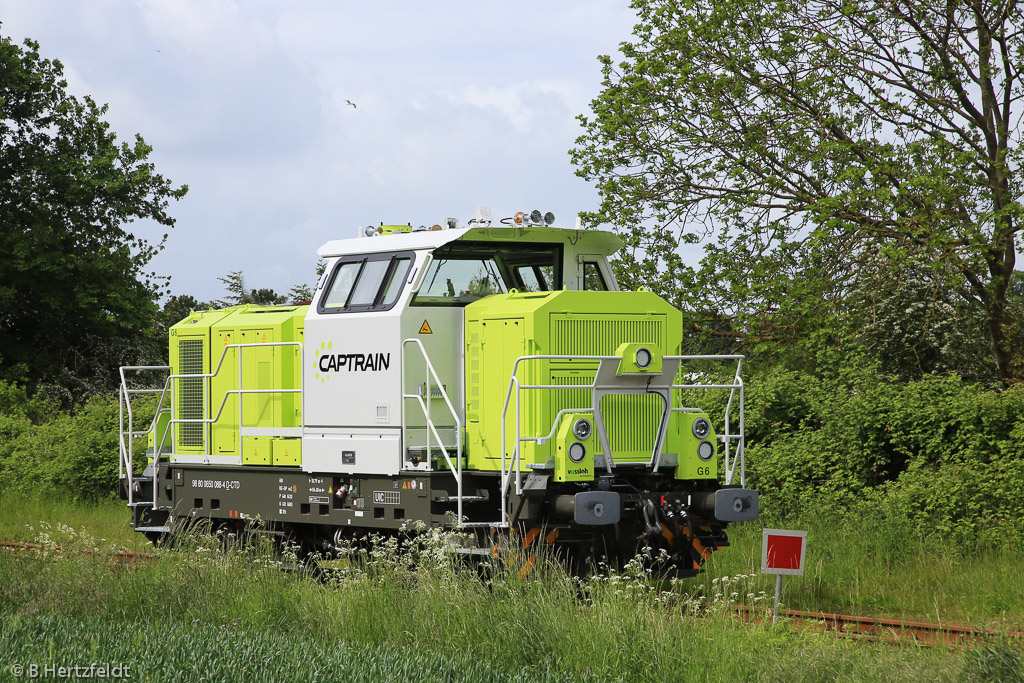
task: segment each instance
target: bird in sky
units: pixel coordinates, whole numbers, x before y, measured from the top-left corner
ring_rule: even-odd
[[[346,104],[347,104],[351,106],[355,109],[357,108],[356,104],[350,100],[347,99],[345,100]]]

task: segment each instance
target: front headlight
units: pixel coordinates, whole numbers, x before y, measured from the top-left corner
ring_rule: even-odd
[[[584,440],[588,438],[592,431],[591,423],[586,418],[580,418],[573,424],[573,432],[576,437],[581,440]]]
[[[704,439],[711,433],[711,425],[707,418],[699,417],[692,422],[692,432],[695,437],[699,439]]]
[[[712,443],[708,441],[702,441],[698,447],[698,455],[700,459],[706,461],[711,459],[714,454],[714,447]]]
[[[576,442],[569,447],[568,456],[571,461],[575,463],[579,463],[585,458],[586,454],[585,446],[582,443]]]

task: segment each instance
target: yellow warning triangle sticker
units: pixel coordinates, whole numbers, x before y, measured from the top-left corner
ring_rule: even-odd
[[[432,334],[432,331],[426,319],[425,319],[419,330],[419,334]]]

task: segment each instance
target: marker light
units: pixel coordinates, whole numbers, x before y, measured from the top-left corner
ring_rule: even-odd
[[[645,369],[651,365],[652,359],[651,353],[648,349],[641,347],[636,351],[635,358],[635,363],[638,368]]]
[[[514,214],[513,218],[513,222],[518,225],[522,224],[524,220],[524,212],[519,211]]]
[[[438,231],[442,229],[440,225],[438,224],[434,224],[428,229],[431,231]]]
[[[699,439],[703,439],[710,434],[711,427],[709,421],[703,417],[698,417],[692,424],[692,434]]]
[[[372,226],[367,226],[364,230],[364,234],[368,237],[374,236],[376,232],[376,228]]]
[[[569,447],[568,454],[570,460],[575,463],[581,462],[586,457],[586,450],[583,444],[578,442],[575,442]]]
[[[530,223],[537,225],[541,224],[543,219],[542,215],[540,211],[535,209],[530,214]]]
[[[708,441],[702,441],[698,447],[698,455],[700,459],[706,461],[711,459],[714,454],[714,447],[712,443]]]
[[[549,211],[544,214],[543,218],[545,224],[549,226],[553,224],[555,220],[555,217],[553,213]]]
[[[576,437],[581,440],[586,440],[591,433],[592,429],[591,423],[586,418],[580,418],[573,424],[573,432]]]

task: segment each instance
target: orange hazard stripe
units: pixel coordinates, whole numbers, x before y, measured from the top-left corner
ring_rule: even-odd
[[[707,560],[711,555],[715,548],[708,548],[704,546],[702,542],[697,539],[692,537],[689,528],[683,526],[682,531],[685,536],[691,540],[691,545],[697,552],[702,559]],[[700,564],[695,561],[694,566],[695,569],[700,569]],[[701,530],[708,530],[708,526],[701,526]]]
[[[519,579],[523,579],[530,573],[534,566],[535,562],[535,554],[531,554],[527,561],[519,571],[518,574]]]

